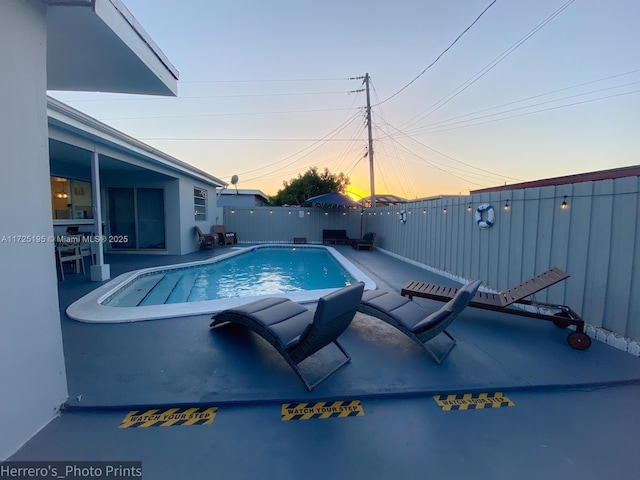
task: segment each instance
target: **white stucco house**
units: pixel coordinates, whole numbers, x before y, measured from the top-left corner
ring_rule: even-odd
[[[0,11],[0,144],[2,148],[0,164],[0,266],[0,302],[3,311],[0,327],[0,379],[3,388],[0,398],[0,460],[7,458],[55,416],[68,396],[58,302],[57,276],[53,245],[48,239],[71,223],[88,231],[110,233],[128,232],[129,243],[100,245],[106,249],[157,250],[180,255],[196,249],[194,225],[208,227],[215,222],[215,188],[225,186],[223,182],[176,159],[155,150],[48,97],[47,90],[101,91],[176,96],[178,72],[119,0],[1,0]],[[109,279],[109,266],[104,264],[101,250],[91,272],[92,280]]]
[[[198,249],[195,225],[208,232],[218,216],[216,192],[226,185],[222,181],[192,166],[151,147],[88,116],[50,97],[47,103],[51,200],[51,214],[55,235],[64,234],[69,225],[78,227],[81,232],[97,234],[101,231],[108,240],[102,245],[106,251],[149,252],[182,255]],[[102,269],[94,265],[93,277],[97,280],[105,280]],[[95,154],[99,181],[95,181],[91,173]],[[93,197],[94,191],[98,195],[97,202]]]

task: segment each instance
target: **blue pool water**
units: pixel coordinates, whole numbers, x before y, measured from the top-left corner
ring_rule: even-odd
[[[302,291],[338,288],[356,282],[352,275],[342,266],[326,248],[262,247],[258,247],[213,263],[195,266],[165,269],[140,276],[113,295],[103,304],[112,307],[128,307],[173,304],[240,297],[280,294]]]

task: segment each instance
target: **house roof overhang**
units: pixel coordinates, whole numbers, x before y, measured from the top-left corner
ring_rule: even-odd
[[[227,183],[191,165],[152,147],[101,122],[59,101],[49,97],[47,101],[47,114],[51,138],[51,129],[55,128],[68,133],[77,138],[86,140],[95,145],[99,154],[105,147],[111,150],[122,152],[136,164],[145,169],[157,171],[169,171],[176,172],[217,188],[226,187]],[[68,161],[83,163],[87,156],[80,153],[81,147],[77,159],[70,154],[71,150],[66,150]]]
[[[43,0],[47,6],[47,89],[53,90],[97,91],[176,96],[178,72],[120,0]]]

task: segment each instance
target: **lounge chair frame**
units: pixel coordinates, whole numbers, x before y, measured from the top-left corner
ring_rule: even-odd
[[[212,234],[207,234],[203,233],[201,229],[196,224],[195,229],[198,236],[198,241],[201,249],[207,247],[211,247],[212,251],[215,247],[216,239]]]
[[[362,239],[355,239],[351,241],[352,245],[356,250],[365,249],[372,251],[374,247],[374,243],[376,235],[374,232],[366,232]]]
[[[568,335],[567,341],[572,348],[579,350],[586,350],[591,344],[591,340],[585,333],[584,320],[568,306],[535,301],[535,298],[530,300],[525,298],[568,278],[569,274],[555,267],[554,267],[516,286],[499,293],[477,292],[469,304],[470,307],[478,308],[548,321],[561,328],[565,328],[571,325],[575,326],[576,331]],[[401,288],[401,295],[412,299],[416,297],[439,301],[449,301],[457,292],[458,288],[416,281],[409,281]],[[544,313],[545,309],[551,311],[556,311],[556,314]]]
[[[458,341],[446,330],[451,324],[466,307],[482,282],[478,280],[466,285],[458,290],[452,299],[435,312],[430,312],[415,304],[414,309],[420,308],[424,310],[425,318],[416,325],[424,324],[424,328],[413,330],[407,327],[400,319],[398,315],[380,308],[366,300],[364,296],[358,308],[359,312],[375,317],[396,328],[422,347],[437,364],[441,364]],[[428,342],[442,333],[447,336],[450,341],[445,351],[439,356],[429,347]],[[389,292],[382,292],[383,295],[389,295],[398,296],[398,294]]]
[[[291,345],[285,345],[271,327],[277,324],[263,325],[253,316],[248,312],[260,308],[263,304],[266,308],[275,307],[282,307],[285,303],[296,304],[286,298],[270,298],[251,303],[234,309],[229,309],[212,316],[213,322],[209,325],[213,328],[229,323],[242,325],[268,341],[282,356],[304,384],[308,391],[312,390],[343,366],[350,362],[351,358],[337,338],[345,331],[353,319],[364,290],[364,283],[360,282],[336,291],[319,299],[317,308],[314,314],[301,306],[299,312],[303,315],[307,314],[312,320],[304,330],[300,332],[298,340]],[[339,349],[344,358],[338,365],[325,372],[320,378],[313,382],[307,379],[299,366],[301,362],[332,343]],[[285,322],[289,319],[283,319],[281,323]]]
[[[213,233],[218,239],[221,244],[226,245],[231,245],[236,243],[236,232],[227,232],[224,225],[213,225],[212,228]]]

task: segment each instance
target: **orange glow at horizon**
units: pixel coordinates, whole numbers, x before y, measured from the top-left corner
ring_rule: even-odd
[[[345,188],[345,194],[353,200],[357,202],[361,201],[365,197],[369,196],[369,193],[364,190],[361,189],[353,186],[354,185],[350,185],[346,190]]]

